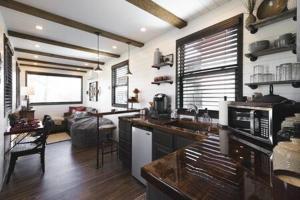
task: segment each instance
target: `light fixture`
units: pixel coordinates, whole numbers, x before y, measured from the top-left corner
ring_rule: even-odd
[[[117,49],[117,46],[113,45],[115,46],[112,46],[113,49]]]
[[[80,70],[80,68],[77,68],[77,70]]]
[[[41,46],[39,44],[35,44],[35,47],[38,48]]]
[[[34,63],[34,65],[37,65],[37,63]]]
[[[95,69],[96,72],[100,72],[103,71],[100,66],[99,61],[100,54],[99,53],[99,43],[100,33],[98,32],[96,32],[97,38],[97,51],[98,49],[97,54],[98,62],[97,63],[97,67]]]
[[[89,66],[89,64],[87,63],[83,64],[86,66]]]
[[[130,76],[132,76],[132,72],[131,74],[129,63],[130,63],[130,43],[128,43],[128,61],[127,70],[127,74],[125,75]]]
[[[141,32],[146,32],[148,30],[144,27],[143,27],[141,28],[140,29]]]
[[[36,59],[40,57],[38,55],[34,55],[35,60]]]
[[[43,30],[43,27],[41,25],[37,25],[34,27],[38,30]]]

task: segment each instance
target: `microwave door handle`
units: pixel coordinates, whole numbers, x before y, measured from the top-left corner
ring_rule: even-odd
[[[250,133],[253,135],[255,135],[255,112],[256,111],[252,110],[250,112]]]

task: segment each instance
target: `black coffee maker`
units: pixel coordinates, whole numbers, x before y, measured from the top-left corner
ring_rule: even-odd
[[[152,119],[153,118],[158,118],[156,119],[163,118],[170,118],[171,108],[170,102],[170,98],[166,95],[161,93],[157,94],[156,94],[153,99],[153,106],[151,114]]]

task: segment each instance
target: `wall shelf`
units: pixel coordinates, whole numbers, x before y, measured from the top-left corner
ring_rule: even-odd
[[[158,70],[162,67],[168,66],[172,67],[173,65],[173,63],[169,62],[163,62],[165,63],[156,64],[158,65],[153,65],[152,68],[157,68]]]
[[[249,58],[252,62],[257,60],[257,58],[262,56],[278,53],[282,52],[291,51],[295,54],[296,54],[296,45],[294,44],[288,47],[272,48],[263,50],[256,52],[245,54],[245,56]]]
[[[247,29],[251,32],[249,33],[255,34],[258,30],[258,29],[268,25],[273,24],[280,21],[291,18],[295,21],[297,20],[297,9],[295,8],[290,10],[289,10],[282,13],[276,16],[265,18],[267,19],[260,20],[247,26]]]
[[[290,80],[286,81],[275,81],[267,82],[251,83],[246,83],[245,85],[251,88],[252,89],[256,89],[259,87],[257,86],[266,85],[274,85],[287,84],[291,84],[292,86],[292,87],[296,88],[300,88],[300,80]]]
[[[161,81],[156,81],[151,83],[151,84],[155,84],[158,85],[166,83],[173,84],[173,81],[171,80],[165,80]]]

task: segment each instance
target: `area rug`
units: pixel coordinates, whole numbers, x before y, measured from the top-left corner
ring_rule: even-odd
[[[134,199],[137,200],[146,200],[146,193],[145,193],[141,195]]]
[[[47,139],[47,144],[51,144],[55,143],[60,142],[71,140],[70,136],[65,132],[60,132],[62,133],[57,133],[49,135]]]

